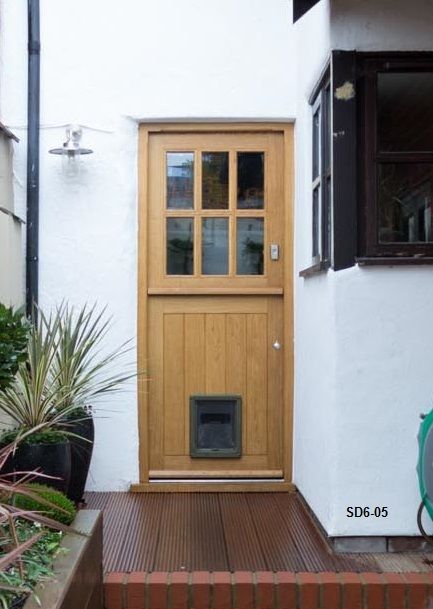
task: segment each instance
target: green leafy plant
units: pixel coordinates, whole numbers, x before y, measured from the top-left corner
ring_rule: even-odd
[[[35,472],[20,472],[18,479],[14,479],[10,474],[4,473],[6,462],[16,448],[16,442],[0,448],[0,601],[5,608],[9,607],[9,602],[18,596],[28,595],[32,588],[25,581],[26,569],[24,555],[39,542],[46,533],[45,529],[39,528],[42,526],[65,532],[74,531],[70,527],[54,520],[41,513],[20,508],[14,505],[11,501],[12,497],[23,496],[36,500],[48,510],[55,509],[68,514],[61,506],[52,504],[48,499],[38,495],[31,489],[30,484],[39,474]],[[20,524],[23,520],[30,525],[31,534],[23,538],[20,534]],[[46,424],[41,424],[37,428],[23,433],[21,437],[25,439],[27,435],[43,430]]]
[[[53,371],[53,364],[56,354],[60,317],[56,316],[47,318],[40,314],[38,324],[33,323],[29,328],[27,343],[27,361],[20,361],[14,380],[0,394],[0,412],[8,416],[19,430],[21,434],[43,424],[45,433],[55,427],[73,407],[70,402],[66,403],[69,395],[67,390],[58,391],[60,386],[56,375]]]
[[[51,488],[47,485],[36,483],[31,483],[26,486],[37,498],[31,497],[27,495],[18,494],[13,497],[13,504],[17,507],[26,510],[35,512],[35,511],[43,513],[50,518],[63,524],[70,525],[74,519],[77,511],[74,503],[61,492]],[[40,498],[51,503],[53,507],[46,507],[46,504],[40,502]],[[57,509],[59,506],[61,509]]]
[[[43,423],[49,425],[45,432],[62,425],[69,416],[86,416],[86,410],[93,400],[103,395],[118,391],[127,380],[135,376],[135,370],[126,370],[119,373],[116,369],[122,357],[130,351],[129,341],[122,344],[116,349],[105,354],[101,344],[111,327],[111,318],[105,319],[105,309],[98,312],[95,306],[91,307],[85,306],[77,311],[72,307],[62,304],[49,317],[38,309],[38,321],[29,327],[27,339],[26,358],[18,362],[15,378],[0,394],[0,411],[11,418],[16,428],[25,432]]]
[[[54,321],[57,333],[56,349],[52,364],[52,378],[59,397],[59,409],[65,409],[69,416],[86,416],[88,407],[94,399],[106,394],[111,394],[118,391],[125,382],[137,374],[134,370],[129,370],[123,366],[124,371],[120,372],[115,371],[123,357],[131,351],[130,341],[126,341],[114,350],[104,354],[101,349],[102,343],[111,327],[111,318],[105,318],[105,308],[98,312],[96,305],[91,307],[84,305],[81,309],[77,310],[67,305],[62,305],[56,309]]]
[[[0,304],[0,391],[11,385],[20,363],[26,361],[27,336],[29,329],[29,323],[24,315],[23,310],[14,311],[13,308]]]
[[[53,561],[64,550],[61,546],[63,532],[47,529],[41,530],[40,525],[18,518],[15,523],[18,542],[22,544],[42,532],[42,536],[21,555],[22,572],[14,565],[5,570],[0,571],[0,606],[4,609],[15,606],[20,598],[24,601],[26,596],[32,593],[37,584],[46,581],[54,576]]]
[[[23,438],[20,442],[20,445],[33,444],[54,444],[66,442],[68,441],[68,434],[67,432],[54,429],[48,429],[32,433]],[[22,430],[18,428],[6,432],[0,436],[0,445],[8,444],[15,441],[20,437]]]

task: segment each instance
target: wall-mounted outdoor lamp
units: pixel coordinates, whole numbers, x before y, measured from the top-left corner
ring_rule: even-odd
[[[62,169],[66,176],[74,176],[79,174],[80,168],[80,163],[81,155],[85,155],[93,153],[93,150],[88,148],[81,148],[80,143],[82,136],[82,128],[78,125],[73,125],[69,125],[66,129],[66,140],[60,148],[56,148],[49,150],[49,153],[57,155],[62,155]]]

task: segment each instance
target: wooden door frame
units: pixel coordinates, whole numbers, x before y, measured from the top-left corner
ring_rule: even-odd
[[[284,234],[283,251],[291,253],[290,264],[284,263],[283,298],[285,355],[283,368],[284,388],[284,399],[283,470],[284,482],[280,483],[275,482],[251,484],[230,483],[214,485],[205,482],[188,484],[150,483],[149,477],[148,430],[148,382],[145,374],[138,376],[138,420],[139,442],[139,483],[131,485],[130,490],[136,492],[151,491],[156,492],[175,491],[210,491],[214,490],[235,491],[253,490],[258,491],[286,491],[292,488],[293,427],[294,371],[294,290],[293,271],[294,249],[293,220],[294,182],[294,144],[293,140],[294,124],[287,122],[174,122],[162,123],[140,123],[138,133],[138,295],[137,320],[137,358],[139,371],[146,371],[148,358],[147,339],[148,305],[148,211],[149,205],[148,194],[149,140],[151,134],[176,133],[247,133],[274,132],[282,134],[284,139],[284,177],[283,175],[285,227]]]

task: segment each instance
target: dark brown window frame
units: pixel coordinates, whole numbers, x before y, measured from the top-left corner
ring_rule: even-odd
[[[312,208],[312,259],[313,265],[319,265],[321,269],[329,267],[330,262],[330,244],[331,240],[330,221],[332,198],[328,189],[328,183],[330,179],[332,187],[331,120],[330,101],[331,91],[330,70],[329,66],[321,81],[321,85],[312,100],[312,192],[311,200]],[[319,118],[318,140],[315,139],[314,121],[317,114]],[[317,165],[317,175],[314,171],[315,157]],[[315,192],[318,196],[315,201]]]
[[[330,201],[325,194],[325,200],[322,199],[322,185],[324,181],[324,149],[324,136],[328,128],[331,130],[331,120],[332,114],[327,111],[324,92],[327,87],[331,88],[331,64],[330,59],[326,64],[317,83],[314,88],[308,100],[310,107],[311,167],[310,177],[311,181],[310,199],[311,219],[311,242],[310,246],[311,256],[311,265],[299,271],[299,277],[306,278],[328,270],[330,266],[331,235],[325,233],[324,219],[332,208],[332,195]],[[319,139],[317,151],[315,150],[316,140],[315,142],[314,119],[319,110],[321,114],[319,129]],[[315,191],[319,193],[319,203],[318,201],[320,224],[315,214],[315,206],[314,195]],[[318,162],[318,175],[314,176],[314,167],[316,153]],[[332,181],[332,154],[330,154],[329,174]],[[322,113],[325,106],[325,118]]]
[[[331,147],[330,163],[331,193],[328,200],[330,226],[327,232],[328,243],[324,249],[326,253],[325,259],[300,272],[300,277],[306,277],[330,268],[337,271],[354,265],[357,253],[357,168],[356,83],[356,52],[333,50],[329,62],[310,97],[309,102],[312,106],[322,90],[330,82],[330,114],[328,118],[331,130]],[[338,92],[348,90],[348,94],[342,95]],[[323,213],[323,218],[328,217]]]
[[[407,52],[394,53],[357,53],[358,88],[360,99],[358,118],[358,128],[361,154],[359,160],[360,172],[359,205],[359,253],[358,262],[368,264],[380,263],[389,264],[400,261],[409,264],[418,262],[425,264],[433,261],[433,243],[380,243],[378,237],[379,210],[378,205],[377,174],[379,163],[433,162],[433,152],[423,152],[404,153],[400,152],[379,152],[377,144],[377,74],[383,72],[387,73],[398,72],[433,72],[433,53]]]

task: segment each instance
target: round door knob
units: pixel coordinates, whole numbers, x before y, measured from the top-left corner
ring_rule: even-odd
[[[273,344],[272,343],[272,347],[276,350],[280,350],[281,349],[281,345],[279,341],[277,340],[275,340]]]

